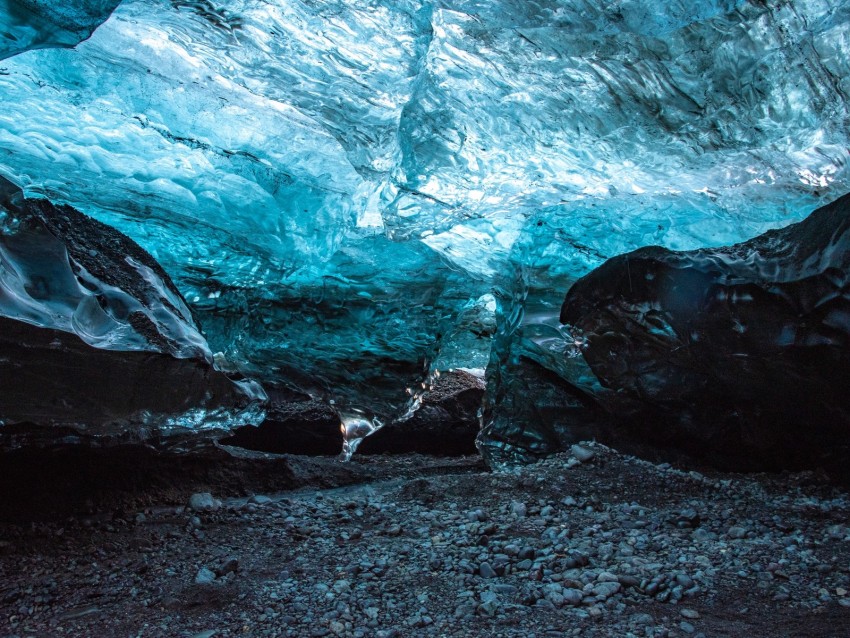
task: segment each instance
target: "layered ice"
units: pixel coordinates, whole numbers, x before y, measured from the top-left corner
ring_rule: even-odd
[[[650,243],[678,250],[731,244],[795,221],[847,191],[850,2],[836,0],[742,1],[621,0],[599,4],[577,0],[355,0],[316,2],[309,0],[126,0],[112,11],[110,3],[76,3],[80,14],[45,3],[0,4],[10,26],[1,30],[6,54],[27,50],[0,62],[0,173],[36,195],[73,206],[130,236],[162,264],[198,318],[221,366],[259,377],[269,384],[294,385],[370,422],[403,416],[435,369],[488,367],[488,413],[515,423],[503,386],[528,361],[580,389],[588,378],[581,359],[560,356],[575,340],[558,320],[560,302],[571,283],[610,257]]]

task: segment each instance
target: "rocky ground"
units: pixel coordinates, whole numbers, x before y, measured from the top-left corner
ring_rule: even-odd
[[[524,638],[556,636],[850,636],[850,496],[816,474],[760,475],[701,474],[650,463],[587,443],[566,454],[508,473],[487,473],[477,458],[359,457],[343,468],[333,459],[259,457],[230,462],[219,459],[161,483],[150,459],[132,470],[115,468],[112,482],[66,460],[41,466],[45,481],[16,493],[11,483],[33,469],[33,459],[0,478],[6,503],[0,512],[0,636],[170,636],[203,638],[231,636],[520,636]],[[49,498],[82,475],[101,481],[88,500]]]

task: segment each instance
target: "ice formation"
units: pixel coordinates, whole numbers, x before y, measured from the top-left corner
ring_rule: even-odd
[[[0,75],[0,174],[22,187],[27,196],[68,204],[130,236],[164,267],[198,319],[221,367],[318,396],[342,411],[385,422],[404,414],[434,370],[488,368],[486,414],[492,433],[523,418],[523,374],[567,382],[576,409],[598,382],[583,361],[575,335],[558,321],[562,298],[572,283],[608,258],[649,244],[680,250],[732,244],[795,221],[847,191],[850,2],[842,0],[745,1],[621,0],[595,3],[584,0],[229,0],[136,0],[68,4],[12,0],[0,5],[2,56]]]

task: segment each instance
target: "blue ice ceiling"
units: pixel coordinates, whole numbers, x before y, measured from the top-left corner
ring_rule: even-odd
[[[399,410],[430,369],[486,367],[493,333],[519,334],[522,351],[565,375],[562,353],[570,338],[556,319],[569,284],[608,257],[651,243],[679,250],[735,242],[793,221],[848,190],[850,1],[765,2],[450,0],[438,2],[246,0],[142,1],[61,3],[0,1],[0,110],[0,174],[23,186],[27,194],[67,203],[121,230],[147,249],[174,279],[198,318],[221,366],[301,387],[350,407],[381,414]]]

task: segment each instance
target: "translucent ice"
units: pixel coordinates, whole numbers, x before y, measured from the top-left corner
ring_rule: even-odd
[[[0,60],[24,51],[36,48],[61,46],[72,47],[91,35],[96,28],[106,20],[121,0],[77,0],[73,2],[65,2],[53,0],[1,0],[0,5]]]
[[[407,392],[436,368],[482,368],[489,359],[492,402],[500,402],[499,369],[511,352],[581,386],[584,373],[555,355],[572,343],[557,319],[561,297],[573,281],[613,255],[651,243],[682,250],[733,243],[796,220],[848,190],[850,3],[842,0],[746,1],[621,0],[594,4],[581,0],[338,0],[326,2],[303,0],[125,0],[90,37],[73,48],[31,49],[3,61],[0,70],[0,172],[33,194],[68,203],[127,234],[150,252],[173,278],[225,364],[273,383],[297,385],[367,419],[399,416],[409,408]],[[0,10],[12,26],[0,28],[6,52],[82,40],[110,3],[75,3],[93,8],[52,40],[41,18],[30,20],[7,2]],[[24,44],[15,50],[7,33]]]

